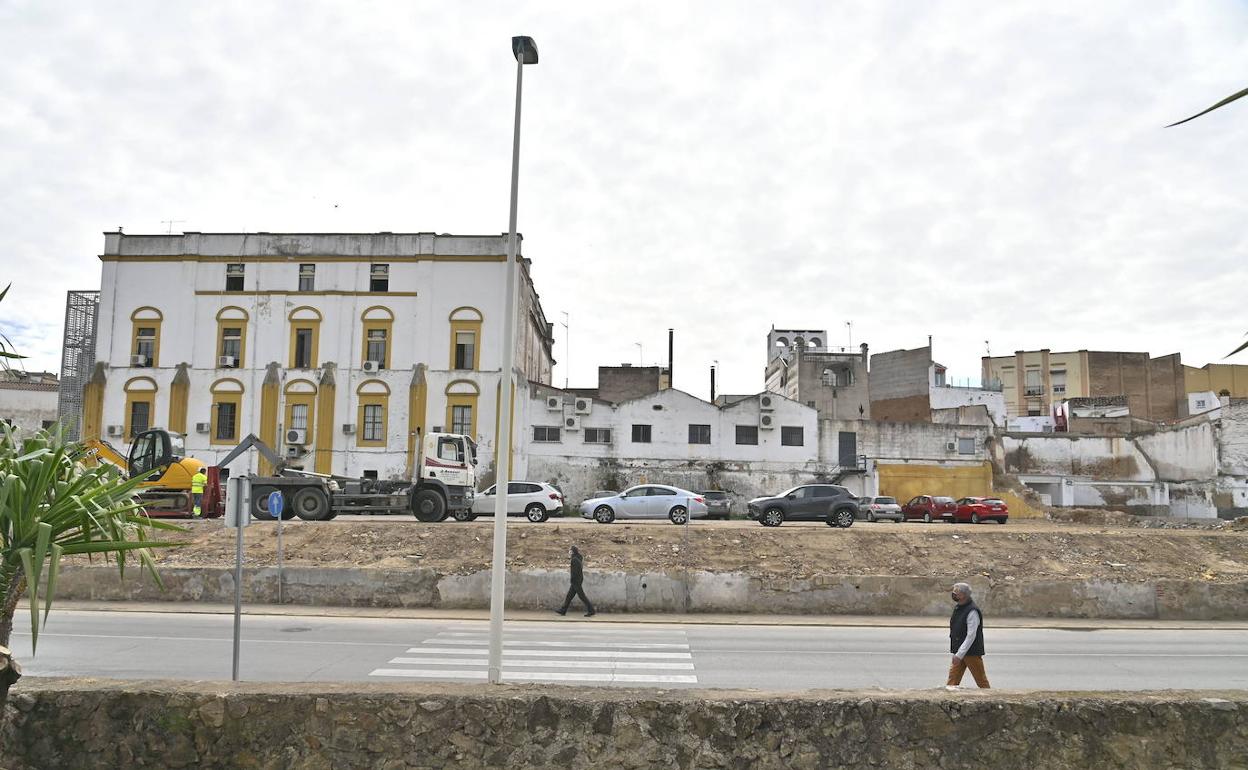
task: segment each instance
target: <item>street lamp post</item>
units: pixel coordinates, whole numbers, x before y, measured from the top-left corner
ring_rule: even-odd
[[[517,265],[517,206],[522,82],[524,65],[538,63],[538,51],[532,38],[525,36],[512,37],[512,51],[517,63],[516,97],[511,175],[509,233],[507,244],[507,271],[505,309],[503,317],[503,344],[495,467],[496,478],[490,612],[490,635],[488,657],[488,682],[495,684],[501,682],[502,644],[502,630],[505,596],[506,533],[508,494],[511,469],[509,465],[512,430],[511,407],[514,397],[514,371],[517,296],[518,290]]]

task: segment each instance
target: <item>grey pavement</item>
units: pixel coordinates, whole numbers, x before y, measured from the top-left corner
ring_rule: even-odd
[[[942,685],[949,660],[946,621],[929,617],[900,625],[895,618],[860,618],[850,624],[760,625],[634,621],[634,616],[562,617],[516,612],[523,617],[507,622],[503,671],[505,681],[628,686],[750,688],[785,690],[836,688],[928,688]],[[986,632],[988,674],[996,688],[1108,690],[1248,688],[1248,628],[1243,624],[1182,624],[1143,626],[1086,626],[1039,627],[1043,621],[996,625],[989,617]],[[484,681],[488,625],[480,612],[420,618],[303,614],[288,606],[275,614],[250,614],[243,618],[242,679],[254,681]],[[215,612],[151,612],[132,606],[127,611],[57,608],[40,634],[37,656],[31,657],[28,618],[19,614],[12,647],[29,675],[228,680],[231,666],[232,615]]]

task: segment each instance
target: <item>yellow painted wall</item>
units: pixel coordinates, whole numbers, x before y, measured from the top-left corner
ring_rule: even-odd
[[[1231,397],[1238,398],[1248,397],[1248,365],[1224,364],[1208,364],[1201,368],[1184,366],[1185,391],[1189,393],[1195,393],[1211,391],[1219,395],[1224,389],[1230,392]]]
[[[1012,492],[994,490],[990,463],[985,462],[980,465],[968,466],[923,465],[911,464],[877,464],[876,468],[879,480],[880,494],[894,497],[902,504],[919,495],[932,495],[952,497],[956,499],[968,496],[997,496],[1006,502],[1011,516],[1018,518],[1043,517],[1043,513],[1029,505]]]

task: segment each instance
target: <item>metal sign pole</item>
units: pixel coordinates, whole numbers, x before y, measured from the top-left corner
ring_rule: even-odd
[[[235,584],[235,595],[233,641],[232,680],[239,681],[241,641],[241,617],[244,540],[243,529],[248,523],[250,496],[250,479],[245,477],[229,478],[227,485],[226,526],[236,528],[236,562],[234,578]]]
[[[278,581],[277,593],[279,605],[283,604],[283,590],[284,586],[283,571],[283,548],[282,523],[284,518],[282,514],[284,505],[281,493],[275,491],[269,495],[269,505],[277,520],[277,559]]]

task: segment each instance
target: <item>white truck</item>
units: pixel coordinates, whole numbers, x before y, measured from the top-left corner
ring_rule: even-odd
[[[421,522],[439,522],[456,512],[470,512],[476,486],[476,444],[463,434],[428,433],[418,437],[414,478],[409,481],[341,477],[286,468],[283,458],[254,434],[248,436],[218,464],[207,470],[210,489],[221,490],[223,469],[249,449],[255,449],[275,467],[275,475],[251,476],[251,515],[257,519],[272,519],[268,506],[268,498],[273,491],[283,495],[282,517],[286,520],[295,516],[308,521],[327,521],[342,513],[391,513],[409,511]],[[219,500],[204,500],[208,507],[225,507],[222,494]]]

